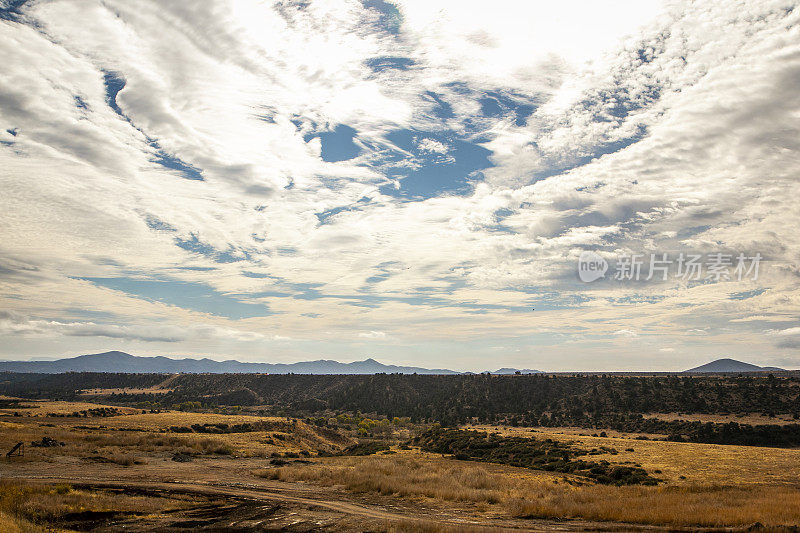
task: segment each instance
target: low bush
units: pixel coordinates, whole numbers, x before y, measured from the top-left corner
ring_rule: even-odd
[[[346,456],[364,456],[373,454],[390,449],[390,445],[384,442],[376,441],[365,441],[348,447],[341,451],[339,455]]]
[[[497,434],[488,434],[484,432],[434,428],[413,439],[423,450],[445,454],[453,454],[456,459],[497,463],[546,471],[573,474],[589,478],[603,484],[624,485],[633,485],[637,484],[654,485],[659,481],[648,475],[644,469],[636,466],[613,465],[606,461],[593,462],[576,458],[583,455],[591,455],[593,451],[578,449],[567,444],[547,439],[543,440],[521,437],[504,437]],[[603,453],[616,452],[603,447]]]

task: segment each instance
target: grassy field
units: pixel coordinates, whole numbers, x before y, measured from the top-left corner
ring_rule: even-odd
[[[24,412],[22,417],[3,417],[0,421],[0,450],[4,453],[18,442],[26,444],[24,461],[49,460],[57,454],[79,457],[100,457],[127,462],[139,460],[145,461],[147,456],[156,453],[210,454],[249,457],[268,457],[274,454],[332,452],[356,441],[345,436],[337,437],[299,421],[289,421],[285,418],[207,413],[193,413],[176,411],[142,414],[141,410],[127,410],[125,415],[100,417],[48,417],[46,413],[73,413],[73,408],[86,405],[96,409],[102,405],[52,401],[38,402],[36,412]],[[266,423],[270,430],[219,434],[174,432],[174,428],[190,429],[192,425],[224,425],[233,426],[246,423]],[[65,445],[57,448],[38,448],[29,446],[31,442],[40,441],[44,436]]]
[[[51,485],[34,485],[18,482],[0,481],[0,530],[5,533],[18,532],[52,531],[52,524],[64,521],[78,521],[83,517],[89,518],[107,515],[132,515],[143,516],[175,511],[186,506],[180,502],[165,498],[133,496],[76,490],[67,484]]]
[[[800,449],[770,448],[745,446],[666,442],[661,435],[658,440],[639,440],[631,436],[596,437],[585,434],[586,429],[563,428],[517,428],[505,427],[498,430],[501,434],[532,436],[576,443],[589,448],[611,447],[618,451],[616,455],[597,455],[593,459],[620,462],[628,461],[641,464],[643,468],[671,484],[683,485],[700,484],[729,485],[784,485],[800,487]],[[496,431],[494,426],[476,426],[476,429]]]
[[[333,486],[340,485],[353,492],[362,493],[371,492],[403,498],[420,498],[443,502],[456,502],[474,504],[477,511],[486,515],[532,518],[577,518],[590,520],[687,527],[698,526],[711,527],[744,526],[758,522],[767,526],[777,526],[800,523],[800,490],[793,486],[692,484],[674,485],[666,484],[655,487],[612,487],[591,484],[577,478],[488,464],[477,464],[412,451],[383,456],[323,458],[313,465],[289,466],[254,471],[254,475],[282,481],[301,481]]]
[[[739,424],[760,425],[781,425],[799,423],[791,414],[786,414],[773,416],[769,416],[759,413],[749,413],[724,415],[718,414],[686,413],[650,413],[643,416],[646,418],[651,418],[668,421],[682,420],[687,421],[698,421],[704,423],[725,423],[734,422]]]
[[[568,442],[585,449],[598,449],[591,461],[607,461],[615,465],[639,465],[661,482],[655,487],[599,485],[584,477],[464,460],[400,445],[416,430],[403,425],[384,425],[381,437],[393,449],[368,456],[329,456],[358,441],[360,428],[330,430],[287,418],[211,413],[129,411],[115,416],[50,416],[45,413],[73,413],[78,406],[96,410],[99,405],[76,402],[36,402],[37,408],[20,416],[0,416],[0,450],[7,450],[19,440],[26,444],[25,455],[10,462],[22,471],[49,473],[67,464],[74,471],[96,472],[115,479],[126,472],[135,479],[177,475],[178,465],[171,460],[174,454],[190,455],[197,463],[180,465],[182,479],[195,470],[205,468],[204,484],[221,477],[246,483],[271,482],[301,483],[305,490],[340,491],[361,497],[441,509],[443,513],[456,512],[484,520],[565,519],[675,527],[745,528],[757,522],[769,527],[800,525],[800,449],[763,448],[640,440],[634,435],[591,436],[588,429],[499,427],[498,433]],[[132,496],[120,497],[60,487],[34,487],[6,483],[0,486],[0,531],[31,531],[83,509],[95,513],[162,512],[175,502]],[[438,531],[459,530],[418,521],[406,524],[393,521],[384,530]],[[260,430],[213,434],[198,432],[197,427],[229,428],[247,423]],[[57,442],[53,447],[30,447],[44,436]],[[272,457],[284,457],[284,463],[269,464]],[[495,432],[495,427],[482,426],[475,429]]]
[[[53,415],[69,415],[76,412],[86,411],[99,408],[116,409],[122,413],[126,414],[141,413],[139,409],[128,407],[111,406],[102,404],[87,402],[74,402],[60,401],[38,400],[22,400],[19,407],[0,409],[0,416],[12,416],[16,413],[25,416],[32,416],[45,417]]]

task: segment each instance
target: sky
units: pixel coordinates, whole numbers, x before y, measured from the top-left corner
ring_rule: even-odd
[[[548,370],[681,370],[721,357],[790,368],[800,368],[800,8],[794,0],[554,2],[397,0],[160,2],[155,0],[0,0],[0,359],[56,358],[115,349],[145,355],[279,362],[374,359],[387,363],[477,371],[506,367]],[[588,280],[581,269],[594,268],[600,277]],[[691,256],[700,271],[686,269]]]

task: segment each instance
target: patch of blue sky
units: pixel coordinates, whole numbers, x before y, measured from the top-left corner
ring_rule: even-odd
[[[402,13],[396,5],[385,0],[363,0],[363,6],[368,9],[374,11],[378,14],[377,27],[382,30],[393,35],[399,34],[403,21]]]
[[[392,275],[390,272],[385,272],[383,273],[377,274],[370,276],[365,279],[365,283],[372,285],[388,280]]]
[[[270,278],[271,276],[268,274],[249,271],[245,270],[241,272],[242,275],[249,278],[262,279]]]
[[[318,136],[321,142],[321,156],[324,162],[336,162],[349,160],[354,158],[360,153],[361,149],[354,141],[356,134],[356,130],[347,125],[339,124],[331,131],[316,132],[307,134],[304,137],[305,143]]]
[[[42,29],[41,25],[37,20],[26,17],[23,13],[22,8],[28,3],[33,3],[29,0],[0,0],[0,20],[5,20],[13,22],[22,22],[34,28]]]
[[[276,254],[283,256],[294,256],[298,254],[298,250],[296,247],[286,246],[280,246],[276,248]]]
[[[481,114],[486,117],[500,118],[511,117],[513,116],[515,125],[520,126],[525,126],[528,118],[532,115],[536,108],[535,102],[531,99],[524,97],[499,91],[489,91],[478,99],[481,106]]]
[[[597,122],[613,122],[620,123],[633,112],[647,107],[660,98],[662,89],[658,84],[650,84],[641,92],[631,95],[627,88],[617,86],[599,90],[578,104],[591,114],[593,120]],[[598,144],[592,148],[561,162],[555,162],[548,168],[533,175],[534,181],[545,179],[552,176],[558,175],[587,164],[593,160],[602,156],[618,152],[644,139],[648,132],[646,125],[638,124],[636,133],[627,137],[603,143]]]
[[[365,279],[366,287],[362,287],[361,290],[371,290],[374,285],[387,280],[397,273],[402,267],[401,263],[394,261],[389,261],[377,265],[374,267],[375,273]]]
[[[175,238],[175,244],[182,249],[207,257],[218,263],[230,263],[242,261],[249,258],[248,252],[244,251],[236,251],[232,249],[221,251],[208,244],[203,242],[198,239],[197,235],[191,234],[189,238],[185,239],[178,237]]]
[[[407,70],[416,64],[413,59],[407,57],[393,56],[380,56],[366,60],[365,65],[373,71],[377,73],[389,70]]]
[[[760,295],[767,291],[765,288],[760,288],[758,289],[754,289],[749,291],[745,291],[731,294],[729,295],[729,299],[736,300],[743,300],[755,297]]]
[[[597,182],[590,185],[574,188],[578,192],[590,192],[598,190],[606,186],[606,182]]]
[[[482,226],[484,230],[490,233],[499,234],[514,235],[518,233],[515,229],[509,226],[502,224],[489,224],[491,225]]]
[[[533,98],[498,90],[485,92],[471,90],[466,84],[450,84],[446,93],[466,94],[478,101],[483,109],[480,117],[457,117],[452,105],[448,101],[447,94],[427,91],[420,96],[425,103],[424,116],[443,126],[442,130],[424,129],[405,129],[390,131],[384,139],[399,150],[392,149],[381,143],[359,138],[357,130],[345,124],[339,124],[327,131],[318,131],[316,125],[298,116],[294,121],[298,131],[305,131],[303,138],[307,142],[314,138],[320,138],[322,160],[328,162],[348,161],[366,152],[371,160],[365,164],[376,168],[391,180],[380,187],[381,193],[400,199],[424,199],[447,194],[470,194],[474,183],[483,179],[481,171],[494,166],[490,160],[491,151],[480,145],[491,140],[486,133],[489,122],[508,118],[518,125],[524,125],[537,106]],[[386,56],[369,60],[373,68],[406,68],[412,64],[412,59]],[[317,214],[321,224],[340,212],[354,208],[346,206],[339,206]],[[454,119],[461,125],[454,129],[446,125]],[[500,226],[497,231],[508,231]]]
[[[452,93],[464,96],[465,95],[469,95],[474,92],[467,83],[458,81],[450,82],[443,85],[446,88]]]
[[[178,230],[168,223],[154,216],[150,215],[145,218],[145,223],[149,228],[158,231],[175,232]]]
[[[526,293],[524,294],[532,295],[526,299],[526,304],[539,311],[545,311],[577,308],[592,300],[591,296],[575,293],[543,292],[540,288],[534,287],[518,287],[513,288],[501,289],[506,291]]]
[[[202,170],[194,166],[183,161],[176,156],[165,151],[159,144],[157,140],[150,137],[143,131],[134,125],[132,120],[122,111],[117,102],[117,97],[119,93],[126,85],[126,80],[119,74],[109,71],[103,71],[106,99],[107,105],[118,115],[144,135],[149,145],[155,150],[153,156],[150,161],[171,170],[175,171],[182,177],[186,179],[198,181],[204,181]],[[80,97],[75,96],[77,106],[80,101]]]
[[[73,97],[75,104],[76,107],[80,109],[88,110],[89,108],[88,104],[84,101],[82,97],[77,95],[74,95]]]
[[[439,119],[450,119],[456,116],[454,111],[452,105],[445,100],[442,95],[431,91],[426,91],[422,96],[423,100],[430,104],[430,111],[433,116]]]
[[[315,215],[318,219],[321,226],[329,222],[329,219],[339,213],[345,211],[351,211],[356,209],[349,206],[341,206],[333,208],[320,212],[315,213]]]
[[[126,81],[122,76],[110,71],[103,71],[106,97],[106,103],[112,110],[127,121],[130,122],[130,120],[124,113],[117,103],[116,99],[119,92],[125,87]]]
[[[514,214],[514,210],[507,208],[501,208],[496,210],[493,214],[494,217],[497,222],[502,222],[506,218]]]
[[[633,295],[616,298],[612,297],[606,300],[616,305],[627,305],[650,304],[658,303],[666,299],[666,296],[662,295]]]
[[[63,310],[63,315],[80,319],[94,320],[97,319],[111,319],[117,317],[113,313],[91,309],[79,308],[67,308]]]
[[[185,309],[233,319],[238,319],[268,316],[274,314],[266,304],[247,303],[231,295],[220,292],[202,283],[189,282],[170,279],[142,279],[127,277],[104,278],[88,277],[75,278],[93,283],[98,286],[122,292],[140,299],[168,304]]]
[[[364,205],[369,204],[372,200],[368,197],[363,197],[353,204],[345,206],[340,206],[315,213],[315,215],[318,219],[320,225],[324,225],[330,222],[332,217],[342,212],[355,211],[360,211]]]
[[[514,234],[518,232],[511,227],[503,224],[503,221],[514,213],[514,210],[506,208],[497,209],[493,214],[495,223],[482,226],[485,230],[493,233]]]
[[[533,181],[539,181],[554,176],[559,175],[579,167],[583,166],[600,157],[618,152],[640,141],[646,137],[647,133],[647,128],[643,125],[639,125],[635,134],[625,138],[606,143],[602,143],[592,148],[587,155],[577,155],[565,161],[554,164],[548,168],[533,174]]]
[[[466,287],[467,285],[466,281],[461,278],[437,278],[433,280],[442,283],[447,284],[445,285],[418,286],[409,290],[408,293],[417,297],[429,297],[435,295],[439,297],[452,295],[459,289]]]
[[[0,2],[0,19],[5,20],[15,20],[14,15],[19,15],[19,10],[26,0],[8,0],[4,2]]]
[[[661,98],[662,88],[659,84],[652,83],[645,86],[641,91],[631,94],[628,88],[616,86],[597,90],[579,103],[588,111],[592,112],[593,119],[601,122],[618,121],[627,117],[630,113],[644,108]]]
[[[381,186],[380,191],[386,195],[404,199],[425,199],[446,194],[467,194],[471,192],[473,183],[484,179],[480,171],[493,166],[490,160],[491,151],[481,146],[460,138],[452,132],[441,133],[404,129],[393,131],[385,136],[388,141],[402,150],[385,154],[382,163],[383,169],[387,176],[399,183],[399,189],[392,183]]]
[[[160,147],[156,141],[151,141],[150,145],[157,149],[154,156],[150,161],[171,170],[177,171],[181,177],[191,180],[204,181],[202,170],[194,166],[183,161],[179,158],[166,152]]]
[[[287,281],[285,278],[269,275],[264,276],[269,278],[275,288],[274,290],[262,291],[252,294],[253,297],[273,297],[292,298],[306,300],[315,300],[324,296],[318,289],[324,285],[320,283],[300,283]],[[247,276],[250,277],[262,277],[260,276]]]
[[[215,267],[197,266],[181,266],[177,267],[174,267],[178,270],[193,271],[199,271],[204,272],[217,270],[217,268]]]
[[[676,239],[681,240],[689,238],[708,231],[712,227],[709,225],[702,225],[700,226],[696,226],[685,228],[680,228],[677,232]]]
[[[420,294],[408,296],[398,296],[366,292],[357,294],[330,294],[320,290],[321,286],[308,284],[284,284],[293,287],[285,292],[279,291],[264,291],[253,294],[252,297],[271,297],[290,298],[298,300],[337,300],[346,305],[362,308],[378,308],[385,303],[394,302],[404,303],[413,306],[424,306],[438,308],[454,308],[482,312],[499,311],[519,313],[529,313],[534,311],[533,307],[526,304],[518,305],[506,305],[471,302],[464,302],[432,294]]]

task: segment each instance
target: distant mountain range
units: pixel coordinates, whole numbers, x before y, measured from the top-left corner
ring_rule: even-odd
[[[118,351],[110,351],[105,353],[83,355],[65,359],[30,361],[0,361],[0,372],[40,373],[89,372],[127,373],[231,373],[302,374],[366,374],[387,373],[452,375],[473,373],[448,370],[383,364],[373,359],[344,363],[332,360],[321,360],[291,363],[250,363],[233,360],[217,361],[206,358],[200,359],[185,358],[175,359],[161,356],[151,357],[141,357]],[[731,359],[720,359],[685,371],[685,373],[734,373],[776,371],[785,370],[777,367],[763,367]],[[506,368],[489,372],[497,375],[542,373],[538,370]]]
[[[510,368],[504,367],[490,373],[499,375],[510,374],[514,374],[518,373],[523,374],[528,374],[543,373],[539,370],[529,369],[521,369]]]
[[[719,373],[742,372],[784,371],[784,369],[775,367],[763,367],[727,358],[723,358],[708,363],[685,371],[688,373]]]
[[[232,373],[305,374],[373,374],[377,373],[430,374],[444,374],[453,375],[461,373],[446,369],[431,369],[383,364],[373,359],[348,363],[343,363],[331,360],[322,360],[292,363],[247,363],[234,360],[216,361],[209,359],[174,359],[161,356],[153,357],[140,357],[117,351],[101,353],[48,361],[0,361],[0,372],[5,371],[27,373],[102,372],[137,373]],[[501,374],[514,374],[518,370],[511,368],[504,368],[492,373]],[[535,370],[521,370],[520,373],[535,373],[540,372]]]

